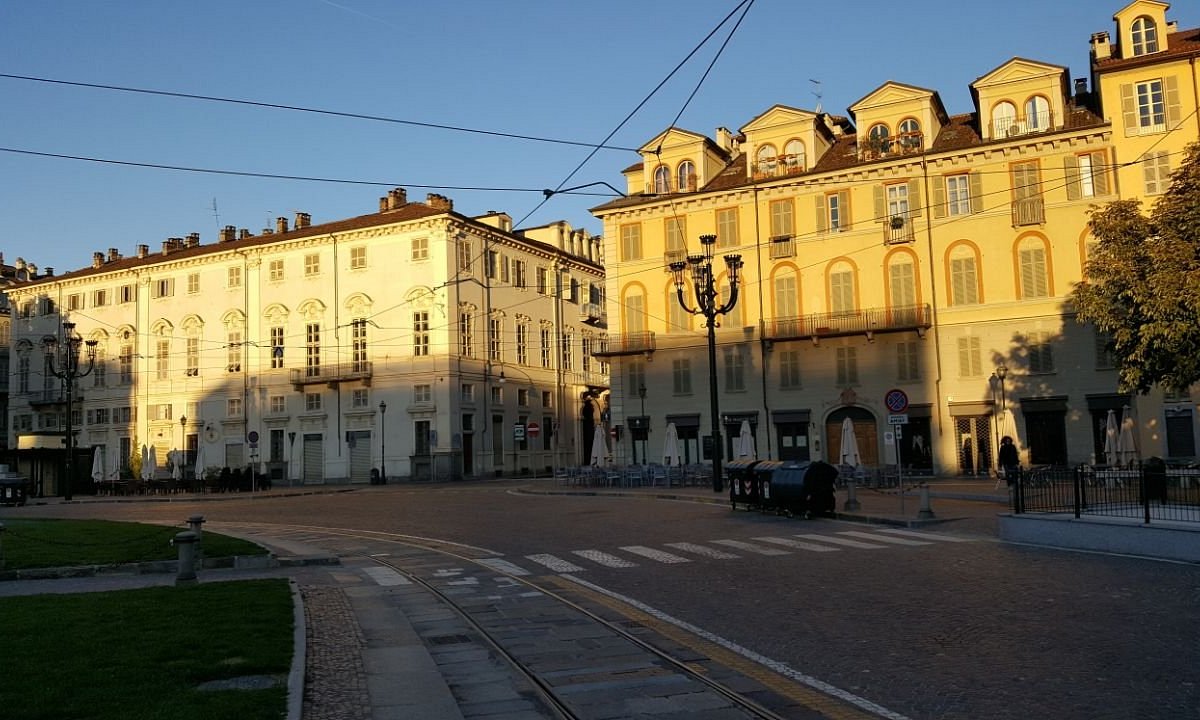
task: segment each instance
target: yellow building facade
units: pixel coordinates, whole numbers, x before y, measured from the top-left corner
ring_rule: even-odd
[[[610,338],[600,354],[612,361],[612,423],[650,431],[623,435],[618,453],[627,460],[661,460],[666,425],[676,425],[685,462],[711,462],[708,368],[704,320],[681,309],[669,264],[700,252],[698,236],[716,235],[714,270],[725,298],[730,282],[722,254],[740,254],[743,266],[738,301],[716,329],[718,397],[725,460],[749,452],[735,441],[742,423],[750,424],[757,458],[841,460],[841,426],[851,420],[864,466],[900,465],[916,474],[983,474],[995,467],[995,450],[1004,434],[1016,438],[1026,464],[1103,462],[1104,424],[1110,412],[1136,419],[1140,455],[1192,460],[1197,451],[1196,407],[1186,395],[1133,397],[1119,392],[1112,361],[1095,329],[1077,323],[1068,299],[1089,255],[1088,208],[1124,197],[1152,200],[1164,191],[1186,145],[1200,138],[1197,75],[1200,32],[1178,30],[1167,18],[1167,3],[1138,1],[1115,14],[1116,35],[1093,34],[1091,78],[1072,79],[1067,68],[1016,57],[970,82],[973,111],[950,115],[936,91],[889,80],[850,106],[848,118],[776,104],[733,132],[720,127],[713,137],[669,127],[641,147],[642,162],[624,170],[628,196],[592,209],[604,224]],[[893,389],[909,398],[903,412],[884,404]],[[691,282],[685,277],[684,296],[694,305]]]

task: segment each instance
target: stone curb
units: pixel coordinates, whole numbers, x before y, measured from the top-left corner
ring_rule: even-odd
[[[178,559],[125,564],[69,566],[49,568],[36,568],[0,571],[0,581],[35,580],[81,578],[123,575],[162,574],[178,572]],[[239,556],[220,558],[207,558],[202,561],[200,569],[207,570],[221,569],[252,570],[282,567],[298,567],[340,564],[340,559],[331,555],[320,555],[289,557],[279,557],[269,553],[268,555]]]

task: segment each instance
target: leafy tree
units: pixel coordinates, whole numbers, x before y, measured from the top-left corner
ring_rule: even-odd
[[[1079,322],[1091,323],[1110,336],[1122,391],[1146,392],[1156,383],[1172,389],[1184,389],[1200,381],[1200,142],[1187,148],[1183,165],[1172,175],[1171,184],[1147,216],[1141,212],[1140,201],[1122,200],[1091,210],[1089,225],[1098,242],[1085,265],[1085,278],[1072,292]]]

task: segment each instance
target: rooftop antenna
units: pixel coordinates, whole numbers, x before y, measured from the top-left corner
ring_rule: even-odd
[[[220,221],[217,203],[217,199],[213,197],[211,207],[214,218],[218,232],[219,233],[221,229]]]
[[[816,97],[817,101],[815,111],[818,114],[822,112],[822,94],[821,81],[816,79],[809,79],[809,82],[813,84],[814,88],[812,94]]]

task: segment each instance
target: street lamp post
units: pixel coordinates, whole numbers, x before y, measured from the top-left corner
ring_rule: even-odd
[[[648,424],[645,414],[645,401],[647,389],[643,382],[639,385],[638,392],[641,407],[640,422],[641,429],[640,431],[643,445],[642,452],[642,461],[645,465],[648,460],[647,448],[648,430]],[[636,445],[635,448],[635,455],[634,459],[636,465]]]
[[[385,402],[381,400],[379,404],[381,432],[380,435],[381,455],[380,474],[380,484],[386,484],[386,470],[385,447],[385,437],[386,431],[385,416],[387,407]]]
[[[719,293],[712,267],[716,235],[702,235],[700,239],[702,254],[688,256],[686,261],[672,262],[669,267],[674,276],[677,298],[683,309],[693,315],[703,315],[708,333],[709,385],[713,451],[713,492],[721,492],[723,488],[722,469],[722,448],[717,388],[715,337],[718,316],[728,313],[736,304],[738,298],[739,272],[743,265],[740,254],[725,255],[724,259],[729,275],[729,300],[723,304],[719,302]],[[684,269],[689,267],[696,303],[696,308],[689,307],[684,292]]]
[[[1006,406],[1005,386],[1008,369],[1002,361],[997,367],[993,374],[995,381],[1000,393],[999,413],[995,425],[996,447],[994,451],[995,463],[998,472],[1000,468],[999,461],[999,451],[1002,432],[1002,424],[1005,420]]]
[[[181,434],[181,444],[177,461],[180,467],[180,475],[181,479],[186,480],[184,468],[186,467],[186,462],[187,458],[186,451],[186,424],[187,420],[186,416],[180,416]]]
[[[45,343],[50,372],[63,381],[66,407],[65,420],[65,445],[66,449],[65,476],[63,495],[65,501],[72,500],[72,486],[74,479],[74,441],[72,424],[73,402],[73,390],[77,379],[89,375],[94,369],[97,341],[93,340],[84,341],[75,331],[75,322],[63,322],[63,344],[61,349],[54,338],[48,338]],[[87,368],[81,371],[79,354],[81,344],[86,346]]]

